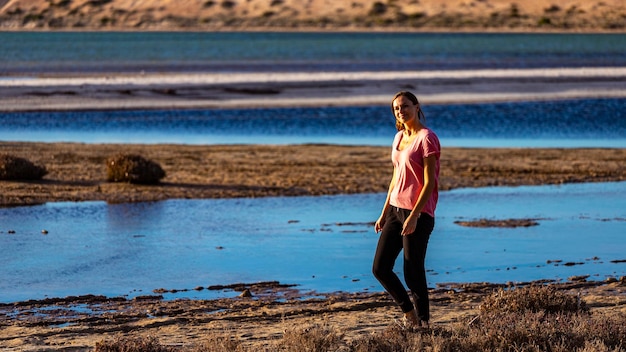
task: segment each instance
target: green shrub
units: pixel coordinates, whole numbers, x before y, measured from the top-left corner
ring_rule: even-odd
[[[42,166],[38,166],[26,159],[6,154],[0,154],[0,180],[38,180],[47,174],[46,168]]]
[[[552,23],[550,18],[545,17],[541,17],[538,21],[538,25],[540,26],[547,25],[551,25]]]
[[[148,160],[138,155],[128,154],[119,154],[108,159],[107,160],[107,181],[112,182],[124,182],[142,184],[154,184],[159,182],[166,175],[160,165],[150,160]]]

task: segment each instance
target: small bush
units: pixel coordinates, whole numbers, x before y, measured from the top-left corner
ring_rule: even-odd
[[[38,166],[26,159],[6,154],[0,154],[0,180],[38,180],[47,174],[46,168],[42,166]]]
[[[229,0],[223,0],[221,4],[222,8],[227,9],[233,9],[236,5],[237,4],[233,1]]]
[[[128,154],[119,154],[113,157],[112,157],[107,160],[107,181],[114,182],[125,182],[141,184],[154,184],[159,182],[166,175],[160,165],[150,160],[148,160],[138,155]]]
[[[530,286],[523,288],[515,288],[507,291],[502,289],[488,297],[484,300],[480,308],[482,313],[494,314],[509,313],[542,312],[551,313],[577,313],[587,311],[586,304],[577,297],[572,295],[561,292],[552,286]]]
[[[545,17],[541,17],[538,21],[538,25],[540,26],[547,25],[551,25],[552,23],[550,18]]]
[[[387,11],[387,5],[381,2],[375,2],[369,12],[369,15],[372,16],[379,16],[385,14]]]

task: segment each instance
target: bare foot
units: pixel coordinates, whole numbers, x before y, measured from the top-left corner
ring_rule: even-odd
[[[420,321],[415,310],[411,310],[410,312],[405,313],[405,319],[410,327],[419,327],[421,326]]]

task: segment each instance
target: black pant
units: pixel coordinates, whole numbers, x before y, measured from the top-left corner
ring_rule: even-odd
[[[413,297],[419,318],[424,321],[429,321],[429,305],[428,290],[424,263],[428,241],[434,226],[434,218],[428,214],[422,213],[418,219],[415,232],[406,236],[401,235],[404,222],[411,211],[392,206],[388,214],[379,239],[373,264],[373,274],[400,307],[404,313],[411,311],[414,307],[405,288],[393,269],[396,260],[401,250],[404,250],[404,275],[405,281]]]

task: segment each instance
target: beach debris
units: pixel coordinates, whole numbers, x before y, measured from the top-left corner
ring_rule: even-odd
[[[147,159],[141,156],[133,154],[127,154],[121,153],[107,159],[107,181],[112,182],[125,182],[139,184],[155,184],[165,177],[165,172],[158,163]]]
[[[45,167],[36,165],[27,159],[7,154],[0,154],[0,180],[40,180],[48,173]]]
[[[590,276],[591,275],[579,275],[577,276],[572,276],[568,278],[568,281],[575,282],[583,282],[587,280]]]
[[[461,226],[470,227],[475,227],[486,228],[495,227],[508,228],[525,227],[536,226],[540,224],[536,221],[544,219],[523,218],[525,219],[510,219],[500,220],[486,219],[485,218],[481,219],[468,221],[455,221],[454,223]]]

